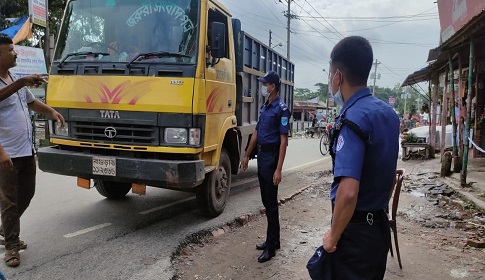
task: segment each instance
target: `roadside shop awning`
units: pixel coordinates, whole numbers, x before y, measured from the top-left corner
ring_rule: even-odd
[[[428,81],[431,73],[431,70],[429,64],[428,66],[424,67],[421,69],[416,71],[408,76],[404,81],[401,86],[402,87],[416,84],[422,82]]]
[[[6,29],[1,31],[0,32],[1,33],[8,35],[12,40],[14,44],[15,44],[28,38],[32,38],[32,24],[29,16],[24,16],[20,18],[13,25]]]

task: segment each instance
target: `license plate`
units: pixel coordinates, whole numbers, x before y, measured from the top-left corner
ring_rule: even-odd
[[[112,176],[116,176],[116,160],[115,158],[105,157],[93,157],[92,162],[92,174],[97,175]]]

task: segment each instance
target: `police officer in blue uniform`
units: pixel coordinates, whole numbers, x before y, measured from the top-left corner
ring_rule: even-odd
[[[257,151],[258,177],[260,186],[262,202],[266,210],[267,222],[267,233],[265,242],[255,246],[259,250],[264,250],[258,259],[259,263],[268,261],[275,256],[275,250],[280,249],[280,231],[278,205],[278,185],[281,181],[282,175],[282,168],[286,152],[288,142],[289,124],[290,113],[285,103],[279,98],[278,94],[281,83],[280,78],[277,73],[270,71],[263,77],[258,79],[262,84],[261,94],[267,99],[261,109],[260,116],[255,131],[252,136],[244,157],[242,163],[242,168],[245,172],[247,168],[249,157],[255,147]]]
[[[331,135],[331,153],[333,160],[333,181],[330,194],[333,210],[331,229],[323,235],[323,247],[330,256],[332,279],[384,279],[387,258],[390,242],[390,229],[387,215],[384,210],[388,205],[396,172],[399,144],[399,118],[391,107],[384,102],[374,97],[366,85],[373,61],[372,47],[364,37],[352,36],[343,39],[332,49],[329,76],[330,90],[336,103],[342,107]]]

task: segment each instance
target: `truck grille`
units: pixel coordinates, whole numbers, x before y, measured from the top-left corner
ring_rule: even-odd
[[[95,141],[122,144],[153,145],[159,145],[159,135],[157,127],[147,125],[133,124],[106,123],[100,122],[79,122],[72,122],[72,135],[74,139],[86,141]],[[112,138],[107,137],[110,133],[105,133],[105,130],[109,127],[116,129],[116,135]],[[113,130],[110,134],[113,135]]]

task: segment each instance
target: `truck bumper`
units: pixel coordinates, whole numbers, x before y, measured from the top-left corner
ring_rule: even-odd
[[[104,156],[116,159],[116,176],[111,176],[97,175],[93,174],[93,157],[105,157],[72,151],[60,150],[57,146],[42,148],[38,150],[38,162],[39,168],[43,171],[56,174],[79,177],[89,179],[99,179],[109,181],[123,182],[143,184],[165,188],[174,189],[189,189],[194,188],[202,183],[205,177],[204,164],[203,160],[178,161],[174,160],[164,160],[138,159],[110,156]]]

